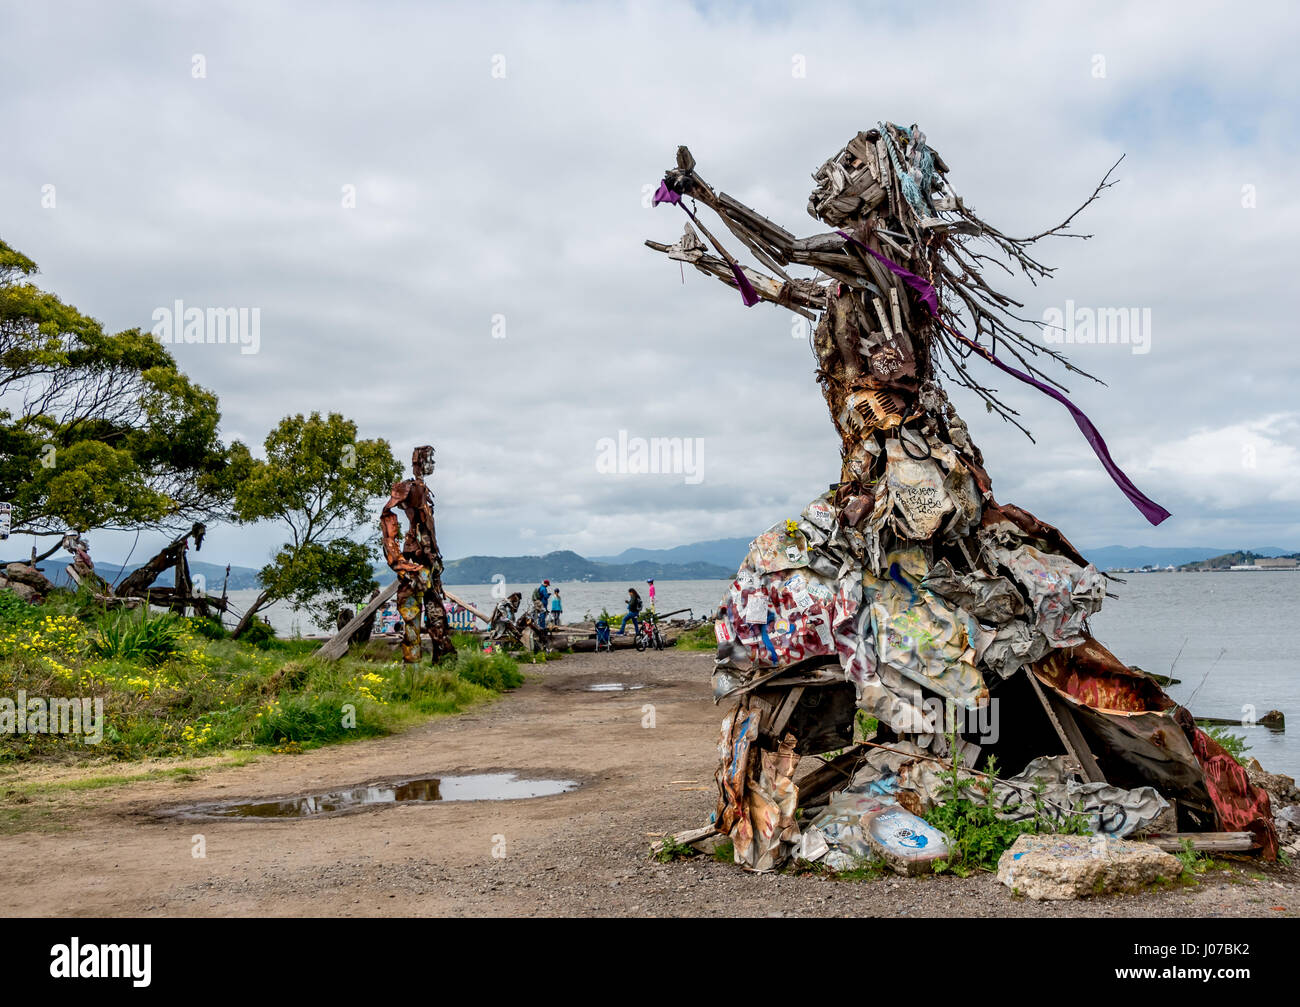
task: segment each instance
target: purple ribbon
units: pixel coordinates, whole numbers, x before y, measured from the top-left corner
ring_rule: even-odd
[[[1170,512],[1143,494],[1112,459],[1104,439],[1086,414],[1057,389],[1039,381],[1031,375],[1001,361],[990,351],[962,334],[939,317],[937,292],[929,281],[907,270],[845,232],[837,231],[848,241],[867,252],[898,276],[916,293],[933,318],[948,331],[979,352],[982,357],[1001,370],[1049,395],[1065,406],[1106,471],[1125,495],[1152,525],[1158,525],[1171,516]]]
[[[938,302],[936,290],[929,282],[903,268],[846,232],[836,231],[840,236],[872,256],[906,283],[927,307],[932,316],[938,318]]]
[[[680,204],[681,195],[667,187],[666,180],[662,180],[660,185],[653,198],[653,206],[656,206],[663,202],[674,204]]]
[[[761,299],[737,262],[733,261],[728,262],[742,296],[742,300],[745,306],[754,306]],[[696,216],[681,200],[681,195],[668,187],[665,179],[660,185],[653,198],[652,207],[663,203],[677,204],[698,224]]]

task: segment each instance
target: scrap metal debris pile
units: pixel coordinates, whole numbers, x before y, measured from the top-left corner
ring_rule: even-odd
[[[1057,529],[994,497],[981,453],[943,389],[942,378],[963,385],[1017,427],[1016,412],[975,377],[972,355],[1063,403],[1117,485],[1154,525],[1169,516],[1120,472],[1096,429],[1040,364],[1056,363],[1083,375],[1060,355],[1016,330],[1018,302],[989,286],[979,272],[992,262],[1040,279],[1052,272],[1030,253],[1035,240],[1067,231],[1073,218],[1033,238],[1012,239],[977,217],[949,187],[947,166],[918,128],[883,123],[854,137],[816,172],[808,210],[832,230],[801,239],[701,179],[690,151],[682,147],[655,200],[679,205],[691,217],[679,242],[646,244],[735,287],[747,306],[768,300],[810,319],[819,382],[842,444],[840,481],[800,513],[757,536],[719,611],[714,697],[734,704],[722,722],[716,817],[695,836],[724,833],[734,841],[735,861],[753,870],[773,869],[792,855],[843,865],[875,849],[904,871],[944,854],[944,837],[917,818],[943,797],[942,772],[958,747],[964,771],[979,770],[992,758],[1012,775],[991,789],[1003,818],[1083,812],[1095,831],[1113,839],[1140,831],[1248,833],[1251,846],[1268,859],[1277,849],[1267,794],[1249,784],[1244,770],[1144,673],[1125,664],[1089,635],[1088,621],[1106,595],[1106,579]],[[697,216],[702,203],[771,274],[741,265]],[[874,744],[852,745],[857,710],[880,723]],[[794,783],[800,757],[846,749]],[[813,278],[791,277],[790,265],[815,267]],[[1108,174],[1083,206],[1111,184]]]

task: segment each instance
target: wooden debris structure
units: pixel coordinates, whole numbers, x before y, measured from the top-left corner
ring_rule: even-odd
[[[130,597],[147,598],[150,604],[169,608],[181,614],[189,607],[203,617],[212,617],[229,609],[225,582],[219,597],[211,597],[206,590],[197,587],[188,565],[188,553],[191,541],[196,552],[200,551],[207,527],[202,523],[194,523],[188,531],[174,539],[160,551],[122,580],[112,592],[119,598]],[[173,583],[170,588],[155,586],[155,581],[169,569],[173,570]]]
[[[55,546],[38,556],[34,548],[30,564],[9,564],[4,571],[5,582],[0,587],[13,583],[27,589],[18,591],[26,600],[39,602],[54,587],[36,565],[61,549],[71,554],[72,560],[63,570],[77,588],[87,588],[99,602],[108,606],[134,608],[146,603],[183,614],[190,610],[208,618],[228,610],[229,606],[225,583],[219,597],[211,596],[203,585],[195,583],[187,559],[190,541],[197,552],[201,547],[206,530],[204,523],[194,523],[189,530],[177,537],[115,585],[110,584],[96,572],[86,539],[77,533],[66,534]],[[169,570],[173,571],[172,586],[161,586],[154,583]]]
[[[1053,272],[1036,257],[1034,244],[1049,236],[1084,237],[1070,230],[1076,215],[1113,183],[1109,171],[1083,205],[1057,226],[1025,238],[1012,238],[978,217],[952,189],[949,167],[918,127],[883,122],[856,135],[816,171],[807,210],[830,230],[802,238],[703,180],[691,151],[681,146],[654,200],[679,206],[690,218],[679,241],[645,244],[733,287],[747,307],[766,300],[810,320],[817,376],[841,443],[841,478],[823,495],[757,537],[718,611],[714,698],[732,703],[719,739],[718,804],[709,831],[730,835],[738,864],[768,870],[791,855],[849,857],[883,805],[921,814],[942,798],[939,771],[955,764],[978,776],[993,756],[1010,776],[992,783],[1003,816],[1024,815],[1025,793],[1039,786],[1062,817],[1081,807],[1095,831],[1124,837],[1145,830],[1252,834],[1254,847],[1269,858],[1277,847],[1267,798],[1151,677],[1126,666],[1089,635],[1088,620],[1106,596],[1105,578],[1055,529],[1017,506],[996,501],[981,452],[944,390],[950,381],[970,389],[991,412],[1021,428],[1016,411],[976,370],[986,364],[1062,402],[1123,494],[1155,525],[1169,516],[1115,466],[1099,433],[1046,368],[1085,373],[1022,330],[1021,304],[985,281],[990,267],[1043,280]],[[858,715],[878,722],[874,745],[852,745]],[[743,265],[718,237],[729,235],[758,266]],[[809,755],[825,765],[795,782],[798,761]],[[722,227],[701,221],[702,207],[714,211]]]

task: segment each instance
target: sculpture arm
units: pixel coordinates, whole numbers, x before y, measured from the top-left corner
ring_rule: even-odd
[[[717,192],[695,172],[695,160],[685,146],[677,148],[677,167],[668,170],[663,181],[672,192],[697,200],[714,211],[738,240],[777,276],[772,276],[738,264],[696,217],[695,223],[714,246],[718,256],[711,255],[690,229],[679,242],[671,245],[646,240],[646,246],[689,264],[735,288],[737,284],[731,267],[737,265],[761,299],[777,303],[815,322],[814,312],[826,309],[825,289],[811,280],[791,278],[781,266],[793,263],[815,267],[827,275],[859,287],[870,287],[875,273],[861,257],[844,248],[844,239],[833,231],[801,239],[726,193]]]
[[[419,569],[419,565],[403,558],[399,541],[401,531],[399,519],[392,509],[403,504],[407,494],[407,486],[403,483],[394,484],[392,494],[381,510],[380,523],[383,550],[386,562],[396,572],[414,572]]]

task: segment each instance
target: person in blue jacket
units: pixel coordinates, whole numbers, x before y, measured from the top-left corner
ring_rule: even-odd
[[[624,635],[626,625],[629,619],[633,620],[634,633],[639,633],[639,614],[643,607],[642,599],[635,589],[630,588],[628,592],[627,611],[620,626],[619,635]]]
[[[540,629],[545,630],[549,596],[549,579],[544,579],[540,585],[534,590],[532,597],[534,617],[536,622]]]

